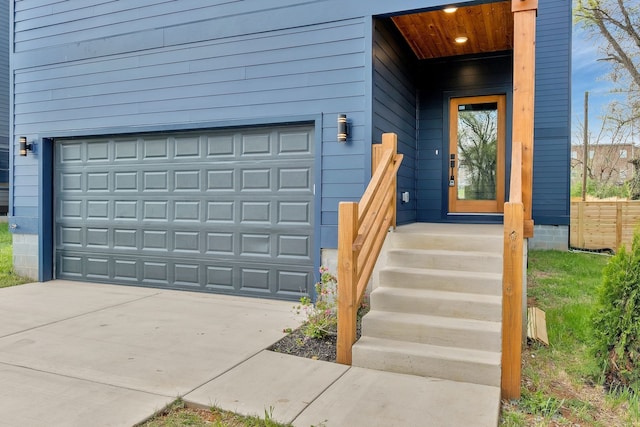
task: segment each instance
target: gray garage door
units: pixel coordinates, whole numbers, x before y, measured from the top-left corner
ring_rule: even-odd
[[[56,145],[56,277],[66,279],[210,291],[223,293],[293,299],[309,292],[313,284],[313,128],[305,125],[274,128],[246,128],[241,130],[209,131],[169,134],[151,134],[112,138],[57,140]]]

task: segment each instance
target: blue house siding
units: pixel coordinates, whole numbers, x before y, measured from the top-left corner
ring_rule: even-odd
[[[2,2],[0,5],[0,214],[5,214],[8,210],[9,168],[9,107],[10,103],[9,96],[9,36],[10,32],[9,25],[9,2]]]
[[[93,135],[144,130],[179,128],[189,123],[222,126],[251,122],[264,124],[303,117],[306,122],[310,115],[321,117],[322,159],[321,201],[322,247],[336,247],[337,204],[341,200],[359,198],[364,188],[365,170],[364,128],[365,116],[365,23],[363,18],[299,27],[251,35],[237,36],[193,44],[175,44],[169,47],[153,48],[130,52],[131,45],[123,46],[127,53],[98,57],[26,69],[14,68],[15,105],[14,122],[16,136],[26,134],[32,139],[54,136]],[[14,157],[16,166],[13,216],[21,231],[29,233],[38,210],[37,155],[24,158]],[[58,16],[60,24],[46,29],[49,45],[55,41],[66,49],[71,49],[63,43],[72,36],[92,39],[105,35],[104,31],[118,31],[120,26],[97,26],[95,37],[91,36],[91,25],[81,22],[88,27],[66,35],[76,27],[64,25],[79,11],[68,10],[58,14],[35,19],[39,26]],[[16,11],[16,49],[17,53],[40,46],[27,41],[45,34],[39,32],[20,35],[24,13]],[[349,144],[336,143],[336,116],[345,112],[353,125]],[[123,19],[119,13],[103,15],[101,19]],[[164,26],[175,16],[164,14]],[[155,16],[149,26],[160,25]],[[193,15],[184,19],[195,20]]]
[[[507,111],[509,112],[512,87],[512,57],[510,52],[500,54],[486,55],[463,58],[452,58],[424,61],[420,65],[419,85],[419,116],[417,178],[417,221],[446,221],[447,203],[446,187],[442,184],[448,179],[448,106],[450,97],[487,95],[503,93],[507,95]],[[508,112],[507,125],[507,141],[510,141],[510,115]],[[461,215],[456,215],[457,220],[463,219]]]
[[[339,201],[359,199],[370,176],[370,146],[384,132],[397,132],[404,159],[398,181],[399,192],[409,191],[411,202],[398,205],[398,222],[445,220],[445,192],[447,140],[447,97],[500,92],[511,92],[511,53],[418,62],[388,16],[442,7],[442,0],[405,0],[402,5],[384,0],[195,0],[86,1],[79,4],[59,0],[9,1],[11,24],[11,134],[12,223],[17,224],[16,233],[34,234],[41,232],[50,213],[40,189],[50,183],[52,142],[42,139],[302,122],[315,124],[316,222],[320,248],[334,248],[337,244],[337,209]],[[563,0],[549,0],[540,4],[539,24],[534,215],[537,223],[562,223],[568,216],[568,99],[570,8]],[[352,129],[347,144],[336,143],[336,115],[346,113]],[[25,136],[37,145],[27,158],[17,156],[17,136]],[[566,184],[567,194],[557,194],[557,189]]]
[[[533,195],[532,213],[536,225],[568,225],[570,221],[570,103],[571,89],[570,81],[571,71],[571,2],[556,1],[540,2],[537,23],[536,60],[535,124]]]
[[[399,192],[409,192],[410,196],[409,204],[398,201],[397,220],[399,224],[415,222],[416,218],[416,186],[415,181],[416,149],[416,89],[414,81],[414,75],[417,64],[413,54],[390,21],[375,19],[374,24],[373,57],[373,141],[380,141],[382,133],[393,132],[398,135],[398,151],[404,154],[403,162],[398,174],[397,186]]]

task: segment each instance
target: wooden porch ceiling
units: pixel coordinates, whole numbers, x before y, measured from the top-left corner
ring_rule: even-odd
[[[484,53],[513,49],[513,18],[510,1],[497,2],[458,8],[454,13],[447,13],[442,10],[392,17],[392,20],[416,55],[418,59],[427,59],[477,53]],[[455,38],[463,35],[469,39],[464,43],[456,43]]]

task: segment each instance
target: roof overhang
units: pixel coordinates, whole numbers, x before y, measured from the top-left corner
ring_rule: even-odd
[[[501,1],[457,8],[454,12],[449,13],[445,12],[446,7],[440,10],[396,16],[391,18],[413,51],[418,59],[428,59],[461,55],[496,52],[513,49],[513,18],[510,1]],[[458,37],[466,37],[466,42],[455,42]]]

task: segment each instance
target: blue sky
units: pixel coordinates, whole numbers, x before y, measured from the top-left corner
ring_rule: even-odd
[[[612,84],[605,79],[609,69],[609,65],[602,61],[597,60],[602,54],[598,52],[597,40],[588,36],[581,30],[574,26],[573,34],[572,65],[572,139],[575,143],[576,132],[580,132],[576,127],[578,120],[581,124],[584,120],[584,92],[589,90],[589,127],[592,134],[598,130],[601,122],[598,118],[603,114],[606,104],[617,97],[611,93]],[[581,136],[578,141],[582,140]]]

